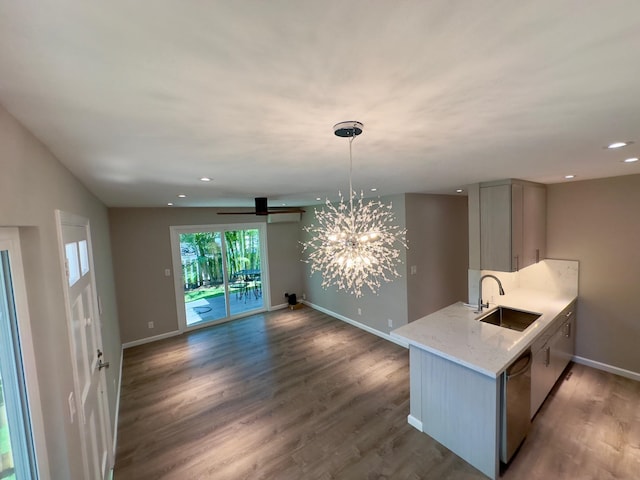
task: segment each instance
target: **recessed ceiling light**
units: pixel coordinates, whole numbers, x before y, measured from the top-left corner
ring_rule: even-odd
[[[211,180],[211,178],[207,177],[201,177],[200,180],[204,182],[210,182]]]
[[[178,194],[177,197],[181,198],[185,198],[188,196],[185,194]]]
[[[457,188],[456,193],[461,193],[465,190],[461,189],[458,189]]]
[[[377,188],[373,187],[375,188],[371,188],[371,192],[373,192],[377,191]]]
[[[173,206],[174,204],[172,202],[168,202],[167,205],[168,206]]]
[[[625,163],[630,163],[637,162],[638,160],[637,156],[632,158],[628,158],[623,161]]]
[[[316,197],[316,201],[321,201],[321,197]]]
[[[573,179],[577,176],[573,175],[565,175],[564,178],[567,179]]]
[[[610,149],[615,149],[627,146],[633,143],[632,141],[627,141],[625,142],[615,142],[610,144],[605,148]]]

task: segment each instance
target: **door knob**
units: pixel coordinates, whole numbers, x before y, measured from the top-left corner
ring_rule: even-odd
[[[102,361],[103,353],[100,349],[97,349],[98,365],[98,369],[101,370],[104,368],[109,368],[109,362],[104,362]]]

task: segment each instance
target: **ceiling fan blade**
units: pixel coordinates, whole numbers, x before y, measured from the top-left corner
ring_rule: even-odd
[[[306,211],[300,208],[293,208],[285,207],[281,209],[271,209],[271,207],[268,211],[268,214],[293,213],[303,213]]]
[[[275,214],[298,213],[304,213],[306,210],[299,208],[291,208],[285,207],[281,209],[269,209],[266,213],[260,214],[254,211],[232,212],[217,212],[217,214],[222,215],[253,215],[262,216]]]
[[[242,215],[249,214],[261,216],[264,216],[272,214],[297,213],[303,213],[306,211],[298,207],[267,207],[267,197],[258,197],[254,199],[255,201],[255,211],[233,212],[217,212],[218,214],[227,215]]]
[[[217,212],[217,214],[222,215],[256,215],[256,212],[254,211],[243,211],[241,212]]]

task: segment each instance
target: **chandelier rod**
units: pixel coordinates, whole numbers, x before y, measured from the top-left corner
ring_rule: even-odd
[[[352,144],[355,137],[355,126],[354,124],[353,133],[349,140],[349,155],[350,159],[349,180],[349,187],[350,211],[350,215],[352,224],[354,220],[353,201],[352,175],[353,166],[352,155]]]

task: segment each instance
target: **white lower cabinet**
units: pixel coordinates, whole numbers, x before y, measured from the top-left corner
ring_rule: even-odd
[[[554,373],[550,360],[551,351],[551,347],[545,343],[543,346],[533,353],[532,361],[531,380],[531,419],[534,416],[544,401],[555,382]]]
[[[531,419],[535,415],[571,359],[574,353],[575,319],[575,302],[568,307],[554,320],[549,335],[544,336],[532,344],[533,361],[531,373]]]

